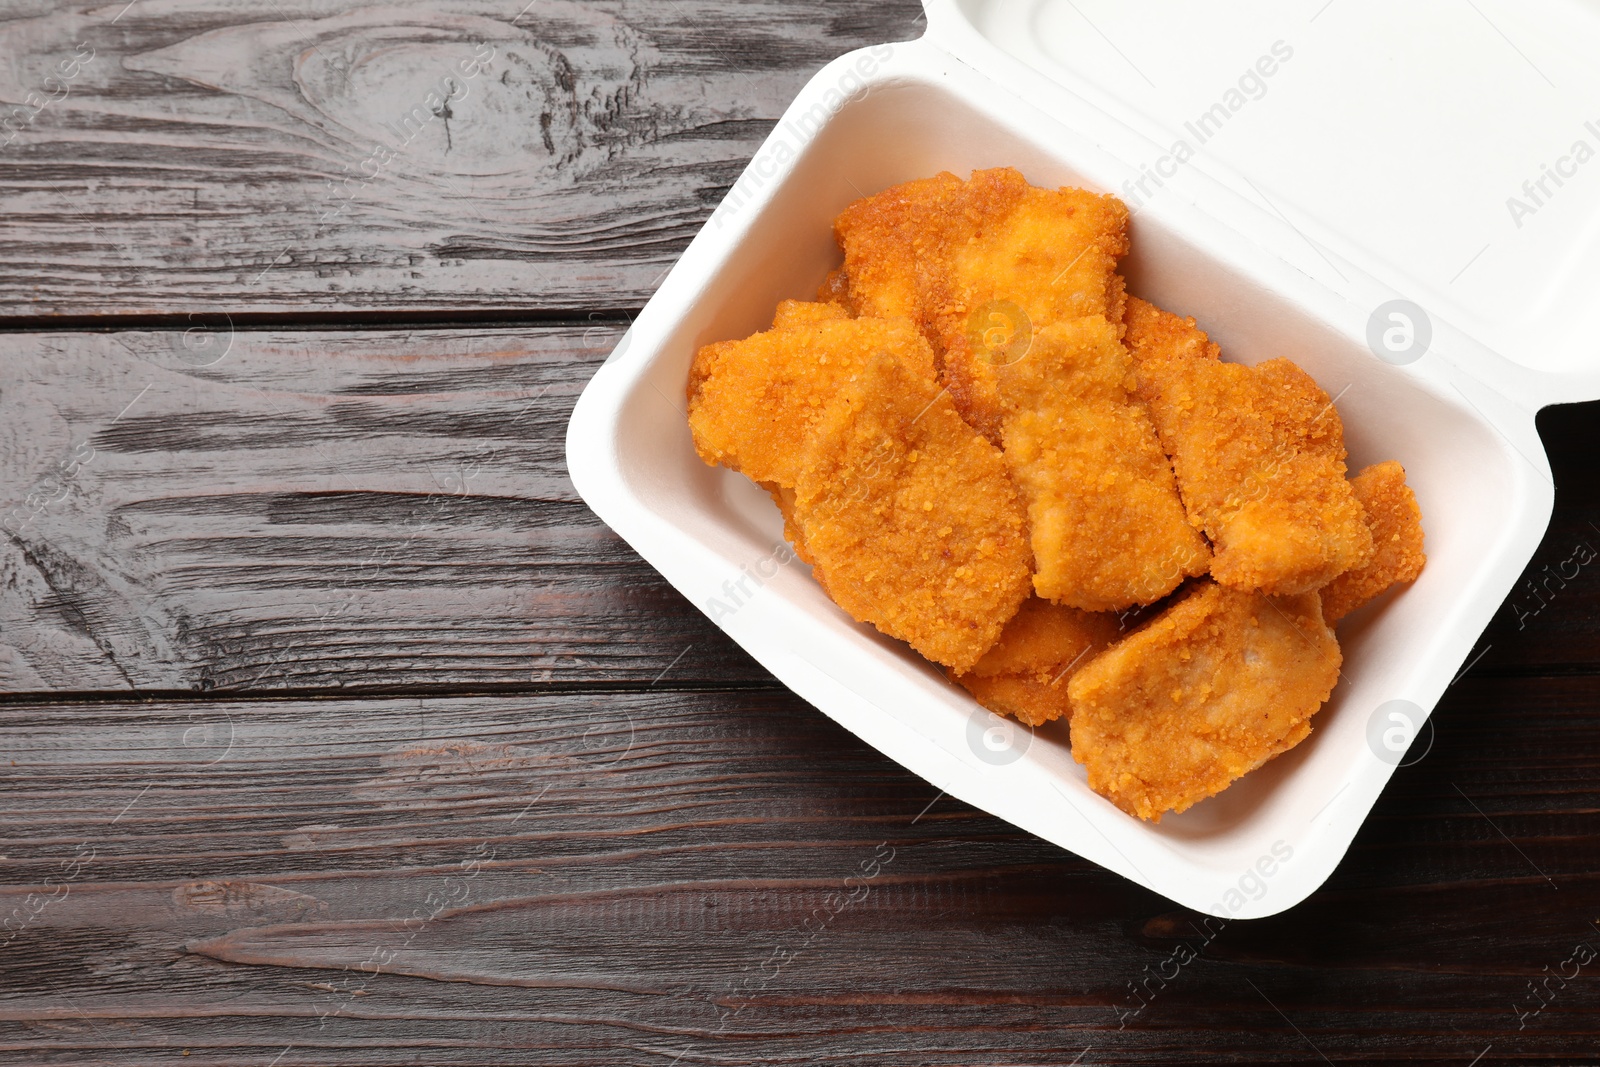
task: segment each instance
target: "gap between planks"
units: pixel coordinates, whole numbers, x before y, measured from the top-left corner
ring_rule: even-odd
[[[169,703],[263,703],[416,699],[443,700],[449,699],[522,698],[568,695],[597,696],[612,695],[720,693],[767,693],[788,691],[786,686],[774,679],[768,682],[755,681],[720,683],[700,681],[685,685],[644,682],[557,682],[523,685],[508,685],[327,688],[240,690],[233,689],[51,692],[0,693],[0,708],[57,705]]]
[[[562,327],[606,325],[629,326],[641,308],[576,308],[473,311],[452,310],[436,312],[392,311],[276,312],[229,312],[91,315],[44,317],[0,316],[0,333],[90,333],[182,331],[194,326],[197,319],[225,320],[236,331],[334,331],[429,330]]]

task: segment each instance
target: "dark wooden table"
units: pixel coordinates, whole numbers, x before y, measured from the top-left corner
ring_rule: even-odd
[[[0,23],[0,98],[15,106],[0,133],[0,531],[0,1064],[595,1064],[1600,1063],[1600,676],[1600,577],[1593,571],[1508,604],[1438,711],[1428,756],[1399,772],[1332,881],[1291,913],[1198,936],[1199,917],[949,798],[868,749],[780,687],[636,557],[576,499],[563,465],[563,432],[575,396],[810,72],[846,49],[920,33],[918,4],[681,0],[465,0],[412,6],[335,0],[113,0],[107,5],[11,0]],[[1544,413],[1558,489],[1556,518],[1529,578],[1600,538],[1591,405]],[[885,857],[865,899],[819,924],[815,906],[874,857]]]

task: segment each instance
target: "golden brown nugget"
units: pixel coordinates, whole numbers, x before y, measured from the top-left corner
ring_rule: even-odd
[[[817,427],[799,463],[793,513],[818,580],[835,602],[850,615],[910,644],[925,657],[960,671],[969,670],[992,647],[1029,592],[1031,559],[1024,512],[999,452],[965,424],[944,391],[897,359],[881,355],[845,387]]]
[[[787,330],[851,318],[850,311],[840,302],[811,302],[795,300],[785,300],[779,303],[774,316],[773,330]]]
[[[1098,315],[1049,326],[1040,331],[1027,358],[998,371],[1005,460],[1028,508],[1036,569],[1033,588],[1044,598],[1087,611],[1110,611],[1155,601],[1177,587],[1184,578],[1205,573],[1211,561],[1207,543],[1187,520],[1168,462],[1144,406],[1130,394],[1133,378],[1130,358],[1112,324]]]
[[[1136,363],[1138,394],[1146,403],[1166,454],[1171,458],[1178,488],[1191,523],[1205,532],[1213,546],[1212,574],[1220,584],[1288,596],[1317,589],[1345,571],[1364,565],[1372,554],[1372,537],[1346,475],[1342,422],[1330,399],[1310,376],[1289,360],[1279,358],[1252,367],[1206,359],[1146,359]]]
[[[997,713],[1007,715],[1035,727],[1059,718],[1071,719],[1071,706],[1067,684],[1073,671],[1114,640],[1120,631],[1115,614],[1094,614],[1056,605],[1036,597],[1026,601],[1005,628],[999,640],[968,673],[951,672],[950,678],[968,690],[981,705]]]
[[[1074,758],[1087,767],[1089,787],[1125,811],[1146,820],[1159,821],[1163,813],[1183,811],[1303,740],[1310,732],[1309,720],[1328,698],[1338,679],[1342,655],[1332,631],[1323,621],[1317,593],[1277,599],[1205,582],[1167,611],[1078,670],[1068,685],[1073,708],[1072,747]]]
[[[930,178],[903,183],[852,203],[834,220],[835,237],[844,254],[842,277],[832,276],[824,284],[824,291],[847,290],[854,313],[862,316],[911,318],[931,341],[937,342],[936,318],[952,295],[949,262],[952,249],[970,239],[985,221],[983,209],[975,204],[970,212],[965,183],[946,171]],[[987,214],[1010,209],[1010,203],[988,205]]]
[[[1135,361],[1141,362],[1147,359],[1196,358],[1215,361],[1220,359],[1220,349],[1198,325],[1194,318],[1180,316],[1163,310],[1140,298],[1128,295],[1126,304],[1124,341]]]
[[[700,348],[692,364],[687,389],[690,425],[697,451],[705,462],[742,472],[755,481],[791,488],[796,484],[797,466],[810,429],[842,387],[860,374],[877,353],[888,353],[934,389],[933,353],[910,321],[836,318],[830,310],[790,302],[778,315],[787,325],[738,341],[721,342]]]
[[[1414,581],[1424,567],[1426,560],[1420,510],[1413,492],[1406,483],[1405,471],[1399,462],[1387,461],[1367,468],[1351,479],[1352,488],[1365,510],[1366,521],[1372,533],[1375,549],[1372,559],[1367,564],[1337,577],[1320,591],[1325,617],[1332,626],[1394,585]]]
[[[835,222],[836,237],[844,251],[851,304],[859,315],[906,316],[918,322],[942,359],[943,380],[964,417],[996,444],[1000,439],[1000,414],[994,388],[993,365],[1019,358],[1034,331],[1056,322],[1098,314],[1117,324],[1123,319],[1123,281],[1116,273],[1117,260],[1127,252],[1127,209],[1118,199],[1068,187],[1054,190],[1033,187],[1012,167],[975,172],[965,182],[950,174],[904,184],[852,204]]]

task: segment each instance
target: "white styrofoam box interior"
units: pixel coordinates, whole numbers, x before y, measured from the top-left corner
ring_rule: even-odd
[[[830,221],[848,202],[902,180],[987,166],[1016,165],[1033,183],[1116,190],[1128,167],[924,42],[904,46],[809,140],[790,122],[838,84],[851,56],[820,73],[634,325],[629,346],[600,371],[580,402],[569,435],[569,465],[583,497],[677,587],[720,625],[785,683],[864,739],[941,788],[1187,905],[1216,912],[1226,890],[1279,842],[1295,850],[1264,897],[1219,911],[1237,917],[1270,914],[1301,900],[1329,875],[1393,769],[1367,747],[1367,721],[1379,704],[1404,698],[1430,710],[1536,546],[1548,518],[1551,496],[1527,410],[1492,408],[1480,388],[1434,360],[1399,369],[1375,360],[1355,327],[1334,329],[1340,300],[1179,200],[1152,205],[1133,221],[1133,253],[1124,263],[1132,292],[1201,319],[1231,359],[1247,362],[1290,355],[1340,400],[1353,466],[1395,457],[1404,463],[1425,515],[1430,563],[1417,585],[1352,617],[1341,632],[1346,658],[1342,681],[1308,741],[1214,798],[1157,825],[1140,823],[1089,791],[1059,724],[1040,730],[1020,762],[999,768],[978,759],[968,741],[978,706],[908,648],[846,617],[796,562],[771,572],[782,542],[780,518],[764,493],[738,475],[705,466],[694,453],[684,414],[688,364],[699,345],[765,329],[779,299],[811,296],[825,271],[839,262]],[[752,570],[765,579],[736,598],[728,590]]]
[[[956,0],[975,33],[1142,135],[1144,144],[1127,151],[1130,164],[1153,166],[1181,140],[1195,151],[1157,194],[1197,199],[1202,175],[1281,216],[1333,256],[1360,263],[1397,291],[1524,366],[1555,372],[1587,371],[1600,362],[1600,345],[1588,328],[1587,311],[1600,285],[1600,70],[1593,54],[1600,35],[1600,5],[1572,0],[1307,0],[1235,0],[1221,5],[1172,0]],[[1299,249],[1305,270],[1326,269],[1310,245]],[[1511,212],[1513,196],[1534,210]],[[1197,120],[1221,104],[1203,129]]]

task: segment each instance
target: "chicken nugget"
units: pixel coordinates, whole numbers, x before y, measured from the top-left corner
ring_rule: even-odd
[[[1169,464],[1145,408],[1130,394],[1133,378],[1130,359],[1112,323],[1096,315],[1053,325],[1040,330],[1027,357],[996,372],[1006,462],[1028,508],[1036,567],[1034,588],[1041,597],[1088,611],[1109,611],[1152,602],[1172,591],[1186,577],[1205,573],[1211,561],[1207,543],[1187,520]]]
[[[1137,394],[1146,402],[1165,453],[1170,457],[1189,520],[1210,538],[1215,553],[1210,571],[1219,583],[1242,589],[1259,589],[1271,595],[1292,595],[1317,589],[1344,571],[1364,565],[1372,554],[1372,540],[1361,506],[1347,480],[1342,423],[1332,402],[1307,373],[1287,359],[1274,359],[1253,367],[1202,358],[1147,358],[1136,362]]]
[[[966,183],[948,173],[898,186],[850,205],[835,223],[836,236],[844,252],[850,298],[858,314],[909,316],[918,322],[942,359],[942,377],[964,418],[993,442],[1000,442],[1000,416],[992,366],[1026,344],[1025,333],[1059,322],[1096,314],[1120,324],[1123,316],[1123,281],[1115,271],[1117,260],[1127,252],[1127,209],[1118,199],[1068,187],[1054,190],[1033,187],[1013,168],[975,171]]]
[[[848,308],[838,302],[810,302],[795,300],[784,300],[779,303],[774,316],[773,330],[790,330],[812,325],[851,318]]]
[[[836,603],[853,617],[907,642],[925,657],[960,671],[970,670],[994,643],[1029,593],[1031,562],[1024,511],[998,451],[964,423],[945,392],[899,360],[883,354],[843,387],[815,429],[799,461],[793,513],[818,580]]]
[[[1420,510],[1413,492],[1406,483],[1405,470],[1397,461],[1386,461],[1367,468],[1351,479],[1351,486],[1365,510],[1365,519],[1371,531],[1375,547],[1372,559],[1365,565],[1342,574],[1320,591],[1325,617],[1332,626],[1395,584],[1412,582],[1421,573],[1426,561]]]
[[[971,204],[964,181],[947,172],[932,177],[900,184],[850,204],[834,221],[835,237],[844,254],[843,276],[853,311],[862,316],[911,318],[937,346],[937,317],[951,295],[950,258],[954,247],[965,244],[986,221],[984,211]],[[837,291],[839,279],[824,283],[825,290]],[[989,205],[988,213],[1007,209],[1010,205]]]
[[[1309,720],[1328,698],[1338,680],[1341,654],[1333,632],[1323,621],[1317,593],[1277,599],[1204,581],[1162,614],[1079,669],[1068,685],[1073,711],[1071,744],[1074,758],[1087,767],[1089,787],[1126,812],[1156,822],[1166,811],[1181,812],[1303,740],[1310,732]]]
[[[687,390],[689,421],[697,451],[705,462],[739,471],[756,481],[791,488],[796,484],[796,466],[811,428],[843,385],[859,375],[876,353],[889,353],[933,389],[933,352],[913,324],[906,320],[848,319],[821,305],[789,302],[778,313],[779,327],[742,340],[716,343],[701,348],[692,363]]]
[[[1075,669],[1113,641],[1120,631],[1117,615],[1083,612],[1034,597],[1026,601],[1006,626],[997,644],[967,673],[950,672],[950,678],[968,690],[980,704],[994,712],[1010,716],[1032,727],[1072,715],[1067,683]]]
[[[1163,358],[1197,358],[1215,361],[1220,359],[1220,349],[1198,325],[1194,317],[1185,318],[1159,308],[1143,299],[1131,295],[1127,297],[1125,318],[1126,330],[1124,341],[1135,361]]]

